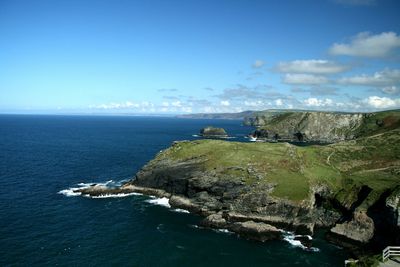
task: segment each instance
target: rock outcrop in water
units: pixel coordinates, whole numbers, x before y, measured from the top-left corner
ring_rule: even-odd
[[[228,136],[227,132],[223,128],[219,128],[210,126],[203,128],[200,130],[200,134],[202,137],[211,138],[215,138],[213,137],[220,138],[224,138]]]

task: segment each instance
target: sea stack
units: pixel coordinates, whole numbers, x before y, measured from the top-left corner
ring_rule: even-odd
[[[213,126],[208,126],[200,130],[200,135],[203,137],[210,137],[210,138],[214,137],[223,138],[228,136],[227,132],[222,128],[212,127]]]

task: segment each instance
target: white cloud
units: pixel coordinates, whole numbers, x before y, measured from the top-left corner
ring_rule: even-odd
[[[190,107],[182,107],[181,110],[182,112],[191,113],[192,112],[192,108]]]
[[[329,82],[327,78],[323,76],[319,75],[305,74],[285,74],[284,79],[283,77],[283,82],[287,84],[307,85],[316,85],[325,84]]]
[[[244,105],[248,107],[260,107],[264,105],[265,104],[261,101],[260,100],[256,101],[244,101]]]
[[[141,105],[136,103],[133,103],[129,101],[125,101],[127,102],[117,103],[112,102],[108,104],[92,105],[89,106],[90,109],[105,109],[103,110],[122,109],[137,108],[141,107]]]
[[[309,60],[296,60],[288,62],[279,62],[276,68],[279,72],[290,73],[302,73],[323,74],[333,74],[343,72],[349,69],[349,67],[331,61],[323,60],[318,60],[313,59]]]
[[[176,107],[182,107],[182,102],[178,100],[179,101],[175,101],[171,103],[171,106]]]
[[[154,104],[148,101],[145,101],[141,102],[140,106],[144,108],[150,107],[154,107]]]
[[[169,102],[164,101],[163,103],[162,101],[162,106],[165,107],[169,107]]]
[[[399,107],[400,105],[400,98],[396,99],[393,99],[386,97],[371,96],[363,100],[364,103],[373,108],[379,109],[383,109]]]
[[[284,104],[282,99],[276,99],[275,101],[275,105],[279,107],[282,106],[284,105],[282,104]]]
[[[392,99],[387,97],[371,96],[364,99],[351,98],[344,102],[335,101],[329,98],[322,99],[316,98],[311,98],[305,99],[302,103],[304,107],[319,110],[324,109],[344,111],[369,111],[386,109],[399,108],[400,106],[400,98],[396,99]]]
[[[328,98],[324,99],[313,98],[309,98],[307,99],[306,99],[302,102],[308,107],[322,107],[333,106],[334,103],[333,100]]]
[[[221,106],[230,106],[230,102],[227,100],[223,101],[220,101]]]
[[[256,60],[252,65],[253,68],[260,68],[264,66],[265,64],[266,63],[262,60]]]
[[[385,70],[378,72],[376,72],[372,75],[368,75],[364,74],[356,76],[342,78],[338,80],[338,83],[345,85],[350,85],[373,86],[392,86],[400,83],[400,70],[398,69],[390,70],[392,69],[385,69]]]
[[[355,36],[349,44],[340,43],[336,43],[330,48],[329,52],[334,55],[358,56],[363,57],[385,57],[391,54],[395,49],[400,47],[400,37],[394,32],[385,32],[376,35],[372,35],[367,32],[362,32]]]

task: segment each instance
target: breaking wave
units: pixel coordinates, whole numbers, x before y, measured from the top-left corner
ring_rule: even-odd
[[[172,210],[175,212],[182,213],[190,213],[188,210],[182,209],[177,208],[177,209]]]
[[[109,180],[105,182],[87,183],[78,183],[75,187],[71,187],[66,189],[61,190],[57,193],[64,195],[68,197],[76,196],[80,196],[82,194],[79,192],[75,192],[78,190],[84,189],[93,186],[98,186],[110,188],[120,187],[123,183],[127,181],[128,180],[113,181],[115,180]],[[91,197],[92,198],[113,198],[124,197],[132,195],[142,195],[139,193],[121,193],[117,194],[111,194],[96,196]],[[86,197],[90,197],[90,196],[84,196]]]
[[[95,196],[90,197],[92,198],[118,198],[130,196],[135,195],[142,195],[144,194],[133,192],[131,193],[126,193],[110,194]]]
[[[229,229],[222,228],[220,229],[212,229],[214,232],[228,234],[232,234],[234,233],[228,230]]]
[[[310,240],[312,240],[312,237],[309,235],[295,235],[291,232],[284,232],[284,236],[283,240],[284,240],[290,244],[295,247],[298,247],[302,249],[307,251],[318,252],[320,251],[319,248],[313,247],[307,247],[301,243],[301,241],[294,239],[300,237],[305,237],[309,239]]]
[[[169,199],[165,197],[161,197],[163,198],[156,198],[147,200],[145,201],[151,204],[163,206],[169,208],[171,207],[169,203]]]

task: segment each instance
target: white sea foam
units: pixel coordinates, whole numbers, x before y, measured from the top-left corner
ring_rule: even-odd
[[[178,209],[174,209],[173,211],[175,212],[184,213],[191,213],[187,210],[183,209],[176,208]]]
[[[103,187],[107,187],[111,188],[116,187],[122,185],[122,183],[127,180],[125,180],[117,181],[109,180],[105,182],[87,183],[79,183],[78,182],[77,187],[71,187],[67,189],[62,190],[57,193],[62,194],[68,197],[76,196],[80,196],[82,194],[79,192],[75,192],[75,191],[91,187],[92,186]],[[120,197],[124,197],[126,196],[140,194],[138,193],[128,193],[126,194],[111,194],[103,195],[92,197],[93,198],[103,198]],[[89,197],[91,196],[86,196]]]
[[[94,184],[95,183],[78,183],[77,185],[82,188],[84,187],[88,187]]]
[[[227,229],[222,228],[220,229],[213,229],[215,232],[220,233],[230,234],[234,233],[230,231]]]
[[[169,203],[169,199],[165,197],[161,197],[163,198],[156,198],[148,200],[146,201],[149,203],[162,206],[169,208],[171,207]]]
[[[317,248],[313,247],[309,248],[303,245],[300,240],[295,240],[296,237],[306,237],[310,240],[312,240],[312,237],[308,235],[304,236],[300,235],[295,235],[291,232],[284,232],[284,237],[283,239],[292,245],[292,246],[301,248],[301,249],[309,251],[317,252],[320,250]]]
[[[76,196],[80,196],[81,194],[81,192],[75,192],[75,191],[86,188],[90,187],[93,184],[91,183],[80,183],[76,185],[80,186],[78,187],[70,187],[70,188],[59,191],[58,194],[62,194],[68,197]]]
[[[195,134],[191,135],[194,137],[199,137],[199,135]]]
[[[75,192],[73,191],[77,190],[81,188],[67,188],[69,189],[65,189],[58,192],[58,194],[62,194],[68,197],[77,196],[81,195],[81,193],[79,192]]]
[[[92,196],[91,198],[119,198],[135,195],[142,195],[144,194],[133,192],[131,193],[124,193],[112,194],[108,194],[96,196]]]

